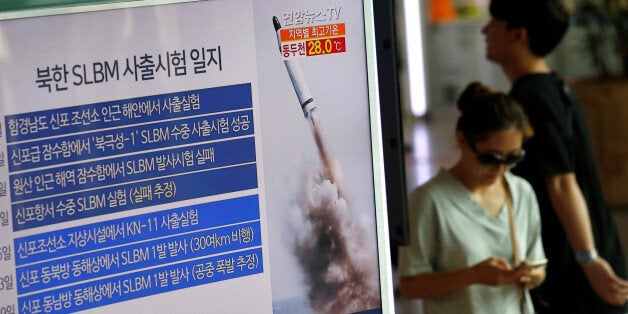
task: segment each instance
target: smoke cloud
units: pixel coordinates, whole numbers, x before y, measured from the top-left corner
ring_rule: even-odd
[[[360,222],[360,212],[353,209],[339,188],[341,177],[340,167],[333,162],[314,116],[310,116],[312,128],[319,151],[322,167],[317,169],[312,169],[304,175],[302,191],[297,202],[297,208],[293,213],[298,213],[294,224],[295,232],[294,253],[304,273],[307,286],[310,305],[317,313],[350,313],[375,308],[381,306],[376,246],[368,241],[374,237],[368,237],[365,228]]]

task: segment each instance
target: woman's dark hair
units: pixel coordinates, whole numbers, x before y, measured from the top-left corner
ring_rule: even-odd
[[[508,28],[522,27],[527,30],[529,43],[529,48],[532,53],[538,56],[543,57],[550,53],[558,44],[564,36],[569,26],[570,15],[561,0],[491,0],[489,9],[491,16],[499,20],[506,21]]]
[[[481,83],[477,82],[472,82],[467,86],[458,99],[457,104],[461,114],[458,120],[456,130],[462,132],[467,140],[473,143],[487,138],[491,132],[500,131],[514,128],[521,131],[524,136],[524,140],[532,136],[532,130],[524,110],[519,103],[505,93],[493,91]]]

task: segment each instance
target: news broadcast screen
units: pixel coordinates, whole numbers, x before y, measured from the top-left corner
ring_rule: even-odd
[[[372,3],[355,0],[233,0],[225,1],[134,1],[33,9],[0,14],[0,312],[7,313],[318,313],[393,312],[393,308],[373,31]]]

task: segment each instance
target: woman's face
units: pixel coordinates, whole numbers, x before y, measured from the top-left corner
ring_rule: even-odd
[[[491,185],[501,178],[504,172],[516,165],[523,157],[524,153],[522,149],[523,135],[523,131],[512,128],[510,129],[491,132],[486,139],[470,143],[465,140],[462,141],[461,146],[462,153],[461,158],[470,174],[473,179],[480,185]]]

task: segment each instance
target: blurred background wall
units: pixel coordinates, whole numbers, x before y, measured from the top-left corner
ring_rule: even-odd
[[[479,80],[497,90],[508,92],[511,86],[499,67],[484,59],[484,39],[480,29],[489,21],[488,0],[394,0],[398,44],[400,96],[403,116],[404,140],[406,144],[406,174],[408,191],[425,182],[435,174],[439,167],[451,167],[456,160],[458,152],[454,140],[454,130],[456,118],[455,99],[469,82]],[[624,246],[624,251],[628,253],[628,74],[626,70],[628,10],[628,2],[620,0],[567,0],[566,4],[573,13],[571,26],[563,41],[548,58],[549,65],[566,78],[578,96],[584,108],[597,160],[604,193],[613,210]],[[398,300],[397,313],[420,313],[420,302]]]

